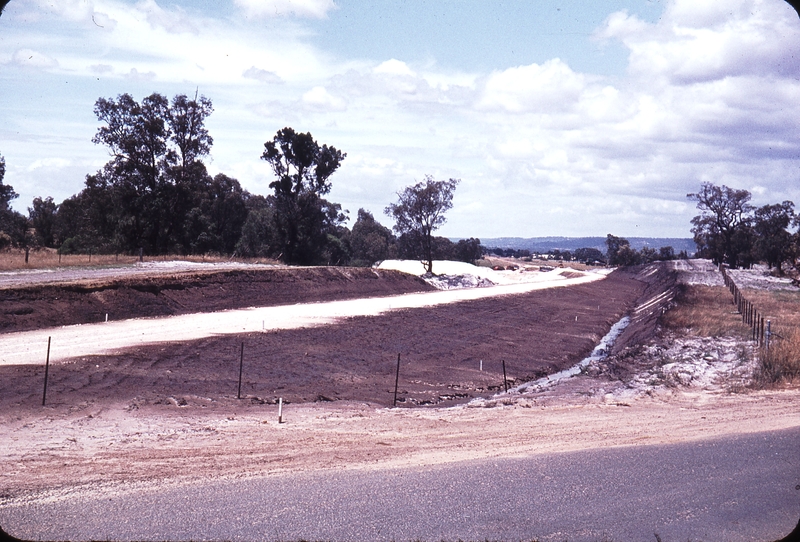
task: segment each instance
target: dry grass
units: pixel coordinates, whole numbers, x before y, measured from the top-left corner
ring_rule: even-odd
[[[759,366],[754,377],[754,384],[758,386],[768,386],[800,379],[800,291],[786,290],[760,290],[750,289],[741,291],[772,324],[773,337],[769,349],[761,348],[758,354]],[[694,286],[684,286],[677,298],[677,306],[664,315],[661,324],[668,328],[684,331],[696,336],[709,337],[733,336],[748,341],[752,336],[751,328],[743,323],[733,304],[730,292],[724,287]]]
[[[749,333],[749,328],[743,324],[741,318],[732,302],[731,294],[726,288],[694,285],[682,287],[676,298],[677,305],[664,315],[661,322],[664,327],[687,332],[693,335],[703,337],[716,337],[729,336],[747,338]]]
[[[762,348],[759,357],[760,363],[757,372],[754,376],[755,383],[762,386],[768,386],[784,382],[794,382],[795,378],[800,378],[800,330],[794,329],[782,338],[773,341],[769,350]]]
[[[783,382],[793,382],[796,378],[800,378],[800,290],[759,290],[747,289],[741,293],[759,309],[772,324],[771,329],[774,334],[771,341],[769,351],[762,348],[759,358],[760,362],[759,370],[756,376],[756,383],[763,385],[771,385]]]
[[[94,266],[130,265],[139,261],[138,256],[124,255],[71,254],[59,255],[55,249],[42,249],[29,252],[28,264],[25,263],[25,254],[23,250],[14,249],[0,251],[0,271],[9,271],[27,269],[40,269],[61,267]],[[143,262],[166,261],[217,262],[238,261],[236,262],[277,264],[277,261],[264,259],[235,258],[213,255],[183,256],[179,255],[164,255],[160,256],[143,256]]]

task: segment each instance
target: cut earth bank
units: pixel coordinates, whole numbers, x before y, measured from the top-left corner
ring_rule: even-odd
[[[581,285],[435,307],[403,310],[314,328],[218,337],[130,349],[115,354],[62,361],[52,367],[47,407],[41,407],[42,365],[0,366],[0,504],[55,495],[60,491],[121,491],[131,483],[174,483],[228,476],[259,476],[282,472],[340,468],[376,468],[434,464],[473,458],[505,457],[610,446],[668,443],[798,426],[796,390],[727,393],[725,386],[656,388],[634,395],[615,392],[625,384],[605,373],[587,374],[550,388],[492,397],[503,383],[503,359],[512,385],[563,369],[580,360],[619,317],[630,312],[634,317],[619,345],[653,338],[659,314],[670,305],[677,271],[666,264],[632,272],[615,272],[603,280]],[[391,409],[397,354],[401,353],[400,405],[439,405]],[[241,399],[236,399],[241,343],[246,349]],[[277,423],[276,397],[286,400],[283,425]]]

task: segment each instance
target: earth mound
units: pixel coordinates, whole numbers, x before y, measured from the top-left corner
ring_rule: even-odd
[[[272,306],[392,295],[435,290],[419,277],[392,270],[364,268],[315,267],[311,268],[267,268],[181,272],[148,276],[128,276],[70,283],[15,286],[0,289],[0,333],[16,332],[57,326],[101,322],[107,317],[112,320],[176,315],[260,306]]]

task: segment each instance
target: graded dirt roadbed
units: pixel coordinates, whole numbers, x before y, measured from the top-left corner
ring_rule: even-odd
[[[341,400],[367,401],[386,406],[392,399],[397,354],[401,354],[402,376],[399,402],[409,404],[436,404],[490,394],[502,387],[502,364],[505,360],[509,384],[531,380],[564,369],[584,356],[644,291],[646,284],[627,273],[616,273],[606,278],[566,279],[561,284],[579,281],[577,285],[427,307],[452,297],[463,298],[541,286],[531,284],[361,300],[351,307],[351,301],[279,307],[268,311],[267,332],[261,332],[263,309],[139,320],[0,335],[1,406],[11,401],[21,406],[33,402],[38,394],[48,334],[53,336],[49,380],[50,402],[72,404],[82,397],[141,398],[146,402],[163,401],[173,395],[186,404],[198,397],[223,398],[236,388],[243,343],[247,370],[243,372],[242,392],[254,401],[275,402],[279,396],[290,402]],[[383,307],[388,302],[391,309],[382,315],[330,320],[345,308],[366,309],[362,314],[371,314],[374,303]]]
[[[36,272],[17,274],[4,273],[0,278],[0,334],[59,326],[103,322],[107,315],[110,322],[133,318],[168,316],[261,306],[273,306],[433,291],[434,289],[418,277],[396,271],[365,268],[312,267],[298,268],[257,266],[237,267],[215,265],[180,267],[150,265],[141,267],[133,266],[115,269],[65,269],[50,273]]]

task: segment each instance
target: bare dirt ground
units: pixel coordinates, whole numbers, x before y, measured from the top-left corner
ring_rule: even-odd
[[[0,273],[0,334],[58,326],[102,322],[108,317],[111,321],[133,318],[187,314],[259,306],[270,306],[393,295],[434,290],[420,278],[390,270],[327,267],[291,268],[261,265],[224,264],[200,265],[189,262],[154,262],[123,267],[68,268]]]
[[[682,339],[658,334],[658,318],[672,303],[675,281],[688,276],[713,277],[713,271],[694,264],[677,275],[665,267],[652,267],[633,274],[616,272],[600,282],[430,308],[410,309],[313,328],[223,337],[131,349],[116,355],[75,359],[52,367],[47,407],[41,407],[42,366],[0,366],[0,505],[54,498],[77,491],[119,491],[219,477],[261,476],[290,471],[389,468],[602,447],[669,443],[798,426],[797,388],[755,392],[732,382],[723,369],[713,378],[666,378],[664,353],[622,366],[623,359],[614,356],[557,385],[495,396],[503,384],[501,360],[505,360],[511,386],[560,370],[580,360],[620,316],[630,312],[633,320],[615,353],[634,343],[656,349]],[[686,367],[717,366],[728,362],[721,350],[699,349],[696,356],[685,352]],[[241,399],[236,399],[239,353],[243,341],[247,352]],[[400,408],[392,408],[397,353],[401,353]],[[279,425],[275,400],[280,396],[287,402]]]

